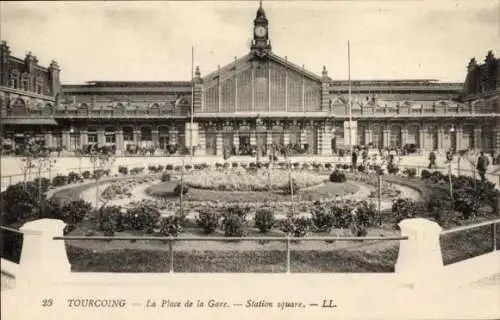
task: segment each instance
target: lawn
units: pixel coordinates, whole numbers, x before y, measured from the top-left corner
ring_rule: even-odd
[[[277,201],[291,201],[291,196],[283,193],[264,191],[260,192],[254,191],[244,192],[246,191],[234,192],[202,189],[190,188],[184,199],[188,201],[215,201],[238,202],[254,202]],[[335,183],[327,182],[318,186],[309,188],[304,190],[299,190],[296,200],[316,201],[325,198],[333,199],[338,195],[341,197],[355,193],[360,189],[354,182],[347,181],[343,183]],[[177,198],[174,194],[173,191],[178,182],[163,182],[149,187],[145,190],[149,195],[157,197],[170,199]]]

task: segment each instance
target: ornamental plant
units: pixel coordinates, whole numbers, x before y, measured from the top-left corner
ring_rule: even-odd
[[[414,178],[416,176],[417,172],[416,168],[407,168],[403,171],[403,175],[404,174],[409,178]]]
[[[459,190],[454,190],[453,194],[454,200],[453,202],[454,210],[462,214],[462,219],[466,220],[472,217],[477,216],[479,209],[481,205],[480,197],[471,190],[463,189],[457,189]]]
[[[315,231],[320,232],[328,232],[334,227],[335,223],[335,218],[330,209],[328,205],[317,200],[313,205],[311,213],[312,217],[311,218]]]
[[[63,175],[57,175],[57,176],[53,178],[52,182],[52,186],[57,187],[62,186],[68,184],[68,177]]]
[[[174,189],[173,192],[175,196],[179,197],[181,195],[181,191],[183,196],[184,195],[188,193],[189,188],[186,184],[180,185],[182,184],[177,184]]]
[[[312,226],[312,222],[310,218],[304,217],[288,217],[283,223],[281,227],[282,231],[294,237],[303,237],[307,235],[310,231]]]
[[[74,172],[70,172],[68,175],[68,183],[76,183],[83,182],[83,179],[78,173]]]
[[[224,235],[227,237],[241,237],[245,235],[244,221],[239,215],[235,214],[230,214],[224,218],[223,223]]]
[[[412,218],[419,216],[424,212],[424,208],[416,202],[410,199],[399,198],[393,202],[392,210],[394,221],[396,225],[401,221],[405,219]]]
[[[170,174],[166,172],[164,172],[161,177],[161,181],[164,182],[168,182],[172,180],[172,178],[171,174]]]
[[[335,170],[335,171],[331,173],[329,178],[330,182],[341,183],[346,181],[346,177],[344,173],[337,170]]]
[[[196,222],[202,229],[205,234],[209,234],[215,231],[218,226],[220,217],[219,213],[213,208],[207,208],[200,210],[197,217],[196,218]]]
[[[161,217],[160,222],[160,229],[159,233],[163,236],[178,236],[178,234],[182,232],[182,227],[184,223],[184,217],[179,215],[169,215],[171,216]]]
[[[258,228],[261,233],[266,233],[270,230],[271,230],[275,223],[276,222],[274,212],[268,208],[263,207],[258,209],[257,210],[255,214],[255,227]]]

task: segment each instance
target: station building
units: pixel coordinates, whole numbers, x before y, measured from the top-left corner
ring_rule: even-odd
[[[331,79],[325,67],[316,74],[273,53],[270,40],[270,24],[261,5],[253,22],[253,40],[248,54],[204,75],[196,66],[193,81],[146,82],[104,81],[89,82],[82,85],[61,85],[59,65],[53,60],[48,67],[40,66],[36,57],[29,52],[24,59],[11,56],[7,42],[1,42],[0,96],[3,145],[19,143],[26,132],[32,133],[47,146],[64,148],[67,153],[87,144],[113,145],[119,154],[126,154],[131,147],[154,148],[158,154],[180,154],[193,144],[196,148],[195,155],[222,155],[225,150],[237,155],[249,154],[257,146],[265,154],[271,145],[280,146],[291,145],[297,154],[328,156],[349,147],[350,139],[354,145],[372,145],[379,148],[413,145],[424,152],[434,150],[441,152],[448,150],[477,149],[500,152],[500,63],[490,50],[483,63],[470,59],[464,83],[447,83],[434,80],[351,80],[351,112],[354,122],[349,129],[349,108],[348,81]]]

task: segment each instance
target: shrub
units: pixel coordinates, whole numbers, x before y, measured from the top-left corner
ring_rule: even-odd
[[[119,166],[118,171],[120,173],[124,175],[127,175],[128,173],[128,167],[124,166]]]
[[[423,171],[422,169],[421,175],[421,179],[428,179],[432,176],[431,175],[430,171],[424,169]]]
[[[165,167],[162,165],[158,165],[157,168],[157,172],[162,172],[163,171]]]
[[[322,164],[315,162],[314,163],[313,161],[312,166],[314,169],[318,169],[322,167]]]
[[[294,237],[304,237],[309,232],[312,225],[311,219],[306,217],[288,217],[283,223],[281,227],[282,231]]]
[[[274,213],[271,209],[262,207],[258,209],[257,210],[255,214],[255,227],[258,228],[261,233],[266,233],[274,226],[275,222],[276,222]]]
[[[45,193],[47,191],[51,184],[50,180],[42,177],[43,178],[35,178],[32,183],[36,187],[37,193],[38,191],[38,187],[40,184],[41,188],[41,193]]]
[[[203,230],[204,234],[209,234],[216,230],[217,227],[219,222],[220,215],[212,208],[201,210],[196,218],[196,222]]]
[[[294,162],[293,165],[293,167],[297,169],[298,168],[300,167],[300,163],[296,162]]]
[[[185,184],[181,186],[181,184],[177,184],[174,189],[174,191],[173,191],[175,196],[180,196],[181,194],[181,189],[183,195],[187,194],[187,193],[189,189],[187,185]]]
[[[188,164],[186,164],[185,167],[186,170],[191,170],[193,168],[192,165]]]
[[[215,167],[218,168],[222,168],[223,166],[223,164],[221,163],[215,163]]]
[[[344,173],[337,170],[335,170],[335,171],[331,173],[329,179],[331,182],[340,183],[344,182],[346,181],[346,177]]]
[[[477,216],[481,203],[479,196],[471,190],[463,189],[456,189],[453,193],[454,200],[453,203],[454,209],[462,214],[462,219],[466,220],[472,217]]]
[[[399,167],[393,164],[394,163],[389,163],[387,166],[387,170],[389,174],[397,174],[399,171]]]
[[[403,172],[403,173],[408,176],[407,177],[411,178],[415,177],[417,172],[416,168],[406,168]]]
[[[300,187],[295,180],[293,177],[291,183],[286,183],[288,184],[284,185],[283,190],[284,194],[291,195],[293,189],[293,194],[295,194],[295,195],[299,192],[300,188]]]
[[[223,222],[224,234],[227,237],[241,237],[245,235],[244,221],[243,220],[239,215],[235,214],[232,214],[224,218]]]
[[[83,179],[78,173],[74,172],[70,172],[68,175],[68,183],[72,183],[83,182]]]
[[[57,175],[57,176],[53,178],[52,182],[52,186],[57,187],[62,186],[68,184],[68,177],[63,175]]]
[[[144,230],[148,233],[153,233],[154,227],[157,223],[160,217],[160,213],[158,209],[153,205],[148,203],[140,202],[135,205],[127,210],[126,215],[126,223],[131,229],[136,230]]]
[[[312,215],[311,219],[316,231],[321,232],[327,232],[331,230],[335,224],[335,218],[333,214],[332,214],[327,206],[316,200],[312,208]]]
[[[178,215],[170,215],[172,216],[162,217],[160,220],[160,229],[159,233],[164,236],[176,236],[180,233],[182,232],[182,225],[183,227],[185,217]]]
[[[174,166],[172,164],[168,164],[165,166],[166,170],[170,170],[170,171],[174,169]]]
[[[233,168],[237,168],[238,167],[238,163],[237,162],[233,162],[232,165]]]
[[[334,166],[338,169],[340,169],[344,166],[343,165],[338,163]]]
[[[176,165],[174,168],[175,171],[182,171],[183,167],[182,165]]]
[[[232,215],[236,215],[240,217],[244,223],[246,221],[247,217],[251,210],[251,208],[247,206],[241,205],[235,204],[237,205],[229,205],[222,208],[223,209],[222,216],[225,218]]]
[[[148,171],[152,172],[156,172],[157,171],[157,167],[154,165],[149,165],[148,167]]]
[[[416,202],[410,199],[403,199],[401,198],[394,201],[392,207],[392,211],[395,224],[396,224],[405,219],[414,218],[422,214],[423,210],[422,206],[421,206]]]
[[[121,207],[117,206],[102,206],[97,212],[97,226],[98,230],[104,231],[105,236],[113,236],[115,231],[123,231],[124,229],[123,219],[123,215],[121,211]]]
[[[167,182],[171,181],[172,177],[170,176],[172,175],[166,172],[164,172],[161,177],[161,181],[163,182]]]
[[[226,162],[223,164],[223,168],[224,168],[226,169],[230,167],[230,163]]]
[[[62,220],[67,223],[71,231],[75,226],[75,225],[81,222],[86,215],[92,211],[92,207],[91,203],[87,202],[82,199],[66,202],[61,205],[57,206],[53,212],[55,213],[53,218]]]
[[[85,171],[83,172],[82,173],[82,177],[85,179],[90,179],[91,175],[90,171]]]
[[[332,168],[332,164],[330,163],[326,163],[325,166],[326,169],[331,169]]]
[[[302,168],[307,170],[308,168],[309,170],[310,166],[308,163],[303,163],[302,166]]]
[[[342,167],[345,171],[346,170],[350,168],[350,165],[346,164],[343,164]]]
[[[357,169],[358,171],[363,173],[364,171],[365,173],[365,169],[366,169],[364,165],[362,165],[362,164],[358,166]]]

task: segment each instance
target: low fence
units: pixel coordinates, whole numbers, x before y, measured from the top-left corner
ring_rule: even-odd
[[[499,259],[496,233],[499,220],[452,230],[443,231],[439,225],[431,221],[420,218],[403,220],[400,224],[401,236],[393,237],[309,237],[300,238],[288,237],[235,237],[231,238],[209,237],[193,238],[157,237],[69,237],[62,235],[65,224],[61,220],[45,219],[28,222],[19,229],[24,238],[19,262],[14,269],[9,263],[10,270],[5,270],[2,263],[2,273],[14,275],[16,279],[16,285],[31,285],[52,283],[60,281],[71,281],[71,276],[79,274],[71,271],[71,265],[68,259],[65,242],[78,240],[82,241],[161,241],[168,242],[169,250],[168,269],[172,274],[175,270],[174,255],[174,244],[178,241],[277,241],[285,244],[286,258],[286,273],[291,274],[291,244],[295,241],[387,241],[394,240],[399,241],[399,251],[395,268],[394,276],[400,284],[410,284],[416,288],[440,285],[458,287],[466,285],[473,281],[498,274],[498,263]],[[490,224],[495,232],[493,237],[494,241],[493,250],[474,258],[448,265],[444,264],[440,241],[441,237]],[[481,261],[482,270],[474,273],[463,269],[476,261]],[[459,274],[464,271],[470,275],[464,278],[458,277],[451,278],[450,274]],[[2,231],[7,230],[2,226]]]

